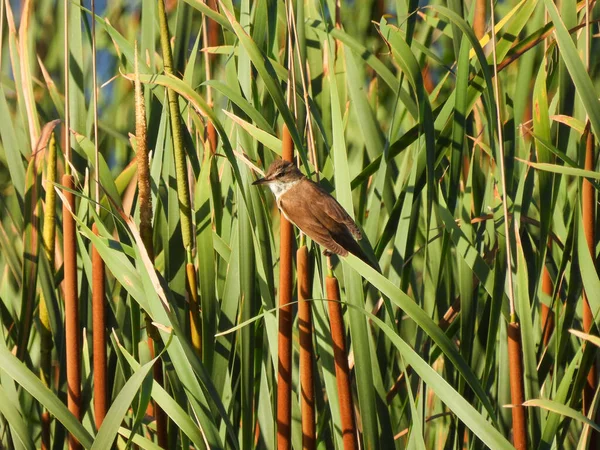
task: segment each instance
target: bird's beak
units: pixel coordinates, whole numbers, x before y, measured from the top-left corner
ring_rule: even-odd
[[[255,185],[259,185],[269,183],[271,181],[270,179],[265,177],[266,178],[260,178],[253,182],[252,184]]]

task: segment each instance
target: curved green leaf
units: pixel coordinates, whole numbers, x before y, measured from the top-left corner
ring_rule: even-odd
[[[2,362],[0,369],[21,386],[33,397],[43,405],[56,419],[62,423],[65,427],[82,445],[86,449],[91,448],[93,442],[93,438],[82,425],[71,413],[59,398],[46,387],[42,383],[36,376],[3,345],[0,345],[0,359]]]
[[[378,289],[396,305],[402,309],[418,326],[422,328],[425,332],[440,348],[464,378],[488,412],[491,417],[495,417],[494,409],[486,392],[475,375],[457,350],[456,347],[439,327],[414,301],[382,275],[352,254],[350,254],[344,260],[357,272]]]

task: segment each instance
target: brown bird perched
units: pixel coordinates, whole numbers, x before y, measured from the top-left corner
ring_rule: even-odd
[[[370,265],[373,265],[369,260],[355,239],[362,240],[362,234],[354,221],[338,202],[320,186],[307,178],[300,171],[293,163],[283,160],[275,160],[268,169],[264,178],[255,181],[253,185],[267,184],[275,196],[277,205],[286,218],[304,233],[324,248],[323,255],[335,254],[346,257],[349,251]]]

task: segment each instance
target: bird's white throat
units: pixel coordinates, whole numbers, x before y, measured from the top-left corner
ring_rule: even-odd
[[[301,181],[302,180],[294,180],[296,181],[284,182],[276,181],[269,183],[269,187],[275,196],[278,203],[281,196]]]

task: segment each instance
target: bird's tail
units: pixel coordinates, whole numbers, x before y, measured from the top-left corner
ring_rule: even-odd
[[[348,250],[364,262],[370,266],[378,272],[381,273],[381,269],[378,263],[375,258],[369,258],[369,256],[363,251],[361,247],[357,244],[356,247],[357,247],[356,251],[352,250]]]
[[[349,252],[353,254],[367,264],[377,271],[381,273],[381,269],[378,263],[374,257],[370,258],[364,251],[358,243],[358,242],[353,239],[344,239],[344,242],[337,242],[341,245]]]

